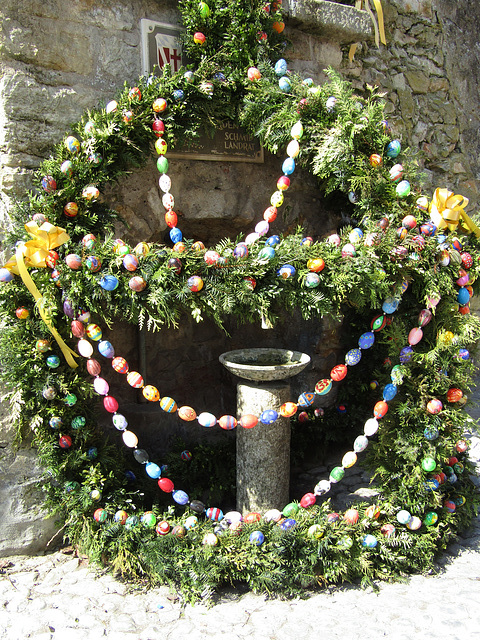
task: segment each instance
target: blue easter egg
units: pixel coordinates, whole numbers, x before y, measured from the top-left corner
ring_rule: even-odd
[[[115,351],[113,346],[109,341],[105,340],[99,342],[98,347],[100,354],[107,358],[113,358],[115,355]]]
[[[205,514],[207,518],[213,521],[217,521],[217,522],[222,520],[224,516],[222,510],[216,507],[211,507],[207,509],[206,510]]]
[[[126,519],[125,523],[125,527],[126,529],[130,529],[136,526],[138,526],[139,522],[140,522],[138,517],[136,516],[130,516]]]
[[[102,288],[107,291],[111,291],[115,290],[118,286],[119,282],[117,278],[112,275],[108,274],[101,278],[101,279],[99,283]]]
[[[145,466],[145,470],[148,476],[152,478],[152,479],[156,479],[160,477],[161,475],[161,470],[159,466],[155,463],[151,462],[148,462]]]
[[[295,161],[294,159],[289,157],[290,158],[286,158],[282,165],[282,170],[285,175],[290,175],[294,172],[295,168]]]
[[[426,426],[424,430],[424,436],[427,440],[431,441],[437,439],[439,435],[439,433],[438,429],[434,426]]]
[[[87,455],[88,459],[92,460],[96,459],[98,455],[98,451],[96,447],[90,447],[87,452]]]
[[[62,419],[58,416],[54,416],[50,419],[49,423],[51,427],[55,429],[59,429],[62,425],[63,423]]]
[[[438,489],[440,485],[438,481],[434,478],[430,478],[425,481],[424,486],[427,491],[433,491]]]
[[[183,235],[181,231],[181,230],[176,227],[172,227],[170,231],[169,235],[172,242],[175,243],[179,242],[183,239]]]
[[[386,402],[387,400],[387,402],[391,400],[396,396],[397,392],[397,387],[393,384],[387,384],[384,389],[383,392],[383,397]]]
[[[366,332],[360,336],[359,341],[358,339],[358,344],[361,349],[368,349],[374,344],[375,340],[375,336],[373,332]]]
[[[173,499],[177,504],[184,505],[188,504],[189,500],[189,496],[188,495],[185,491],[181,490],[174,490],[172,494]]]
[[[124,475],[128,482],[135,482],[136,480],[136,476],[134,472],[130,470],[126,470]]]
[[[285,59],[281,58],[276,63],[274,69],[277,76],[284,76],[287,71],[287,63]]]
[[[470,359],[470,355],[468,350],[464,348],[460,348],[458,352],[458,356],[457,357],[463,360],[468,360]]]
[[[360,349],[350,349],[345,356],[345,364],[351,366],[353,366],[359,363],[361,359],[362,355]]]
[[[291,83],[289,79],[285,76],[284,76],[280,78],[279,82],[279,86],[282,91],[286,93],[290,91],[291,89]]]
[[[293,265],[285,264],[277,270],[277,275],[283,278],[283,279],[287,279],[294,276],[296,272],[296,269],[292,266]]]
[[[372,549],[376,547],[378,543],[378,541],[376,537],[370,534],[368,534],[363,537],[361,542],[362,546],[368,548]]]
[[[291,518],[287,518],[282,522],[280,524],[281,529],[284,530],[289,530],[293,528],[296,524],[296,520],[295,520]]]
[[[399,154],[401,150],[401,144],[399,140],[392,140],[387,146],[386,151],[386,155],[391,158],[396,158]]]
[[[273,247],[279,244],[280,242],[280,237],[277,235],[271,235],[265,242],[265,244],[268,246]]]
[[[309,78],[305,78],[302,82],[303,85],[308,86],[308,87],[313,86],[314,82],[312,78],[308,77]]]
[[[244,243],[238,243],[234,249],[233,254],[236,259],[245,258],[248,254],[248,246]]]
[[[184,96],[184,94],[183,90],[179,89],[173,91],[173,96],[176,101],[178,101],[183,100]]]
[[[271,424],[275,422],[278,418],[278,414],[276,411],[272,410],[267,410],[262,413],[260,417],[260,421],[264,424]]]
[[[264,534],[260,531],[254,531],[250,534],[249,539],[249,541],[253,544],[260,546],[264,541]]]
[[[307,407],[313,404],[313,403],[315,399],[315,393],[311,392],[304,392],[298,397],[297,404],[302,407]]]
[[[399,357],[400,361],[402,364],[407,363],[411,360],[413,354],[413,350],[411,346],[407,346],[403,348],[402,348],[400,352]]]
[[[382,310],[386,313],[391,314],[395,312],[398,308],[399,304],[399,300],[395,298],[391,297],[387,297],[384,301],[382,305]]]
[[[47,366],[51,368],[57,368],[60,364],[60,359],[57,355],[52,355],[47,357],[46,362]]]
[[[14,276],[9,270],[5,268],[1,268],[0,271],[0,282],[4,282],[5,283],[9,282],[13,280]]]
[[[467,288],[463,287],[461,287],[458,292],[457,296],[457,300],[460,305],[467,305],[470,299],[470,294]]]

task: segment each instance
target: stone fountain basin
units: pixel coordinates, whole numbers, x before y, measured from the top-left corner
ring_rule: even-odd
[[[252,348],[229,351],[220,355],[219,360],[226,369],[235,375],[244,379],[255,381],[269,381],[285,379],[297,375],[311,362],[310,356],[299,351],[270,348]]]

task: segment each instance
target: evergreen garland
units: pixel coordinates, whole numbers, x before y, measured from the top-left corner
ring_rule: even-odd
[[[185,521],[185,510],[158,497],[145,478],[132,487],[124,473],[123,457],[97,427],[96,397],[82,367],[71,369],[65,362],[50,370],[36,342],[49,339],[52,353],[60,353],[20,277],[0,286],[0,311],[3,328],[0,344],[1,377],[11,389],[12,413],[20,437],[31,431],[44,469],[48,505],[61,519],[68,539],[98,561],[105,561],[126,576],[173,584],[188,600],[208,599],[221,584],[244,582],[253,590],[273,594],[301,594],[305,588],[347,581],[388,580],[431,568],[435,553],[472,521],[478,502],[466,453],[456,453],[465,471],[433,492],[426,486],[431,475],[422,470],[421,460],[431,456],[448,475],[454,473],[449,462],[470,423],[460,404],[444,400],[452,386],[468,394],[474,372],[472,360],[459,357],[459,349],[473,350],[480,335],[479,319],[459,312],[456,283],[461,259],[453,240],[458,238],[474,259],[469,271],[474,290],[480,269],[479,240],[460,226],[443,241],[451,263],[440,264],[437,236],[423,236],[425,247],[420,251],[416,230],[399,240],[397,231],[406,215],[428,220],[415,204],[421,193],[413,153],[403,152],[404,174],[414,186],[411,194],[400,198],[388,172],[394,163],[385,152],[391,137],[383,119],[383,96],[371,86],[362,96],[330,69],[328,83],[316,87],[289,72],[290,91],[281,91],[274,67],[285,46],[279,2],[248,0],[233,2],[184,0],[179,2],[185,29],[183,39],[194,81],[186,81],[184,68],[174,75],[167,66],[159,77],[139,78],[140,99],[127,84],[116,97],[117,107],[112,113],[101,107],[87,111],[71,132],[82,142],[79,154],[72,154],[62,140],[36,175],[37,190],[11,209],[10,246],[29,239],[23,224],[40,215],[68,232],[70,240],[58,248],[58,287],[45,267],[29,270],[43,300],[46,313],[66,342],[71,342],[70,322],[61,311],[67,300],[77,314],[85,308],[110,327],[120,318],[154,330],[177,325],[186,313],[199,321],[210,316],[222,327],[226,317],[234,315],[242,322],[258,321],[259,314],[272,323],[286,311],[299,310],[304,318],[345,316],[345,349],[349,349],[388,296],[402,297],[401,310],[377,336],[378,355],[351,374],[339,393],[358,398],[359,414],[351,425],[361,428],[361,406],[372,406],[368,381],[376,377],[381,387],[391,380],[386,362],[395,363],[430,296],[442,297],[410,360],[399,368],[402,381],[364,462],[374,475],[381,497],[377,517],[370,516],[367,503],[359,505],[359,524],[329,523],[330,501],[323,498],[314,507],[297,511],[295,528],[289,531],[263,521],[244,526],[238,535],[224,534],[214,548],[202,544],[204,534],[212,532],[213,523],[204,519],[184,537],[160,536],[151,527],[118,525],[112,516],[121,508],[132,514],[149,510],[172,526]],[[102,188],[150,161],[154,140],[152,103],[161,96],[169,102],[163,117],[168,148],[193,141],[203,129],[212,131],[225,119],[240,123],[275,154],[289,143],[291,127],[301,118],[305,132],[298,162],[316,177],[324,193],[352,197],[358,223],[373,242],[357,245],[355,258],[343,257],[341,247],[347,243],[352,226],[342,228],[340,247],[321,239],[313,244],[304,243],[301,229],[282,238],[271,261],[261,260],[262,241],[249,246],[249,256],[237,262],[230,257],[237,242],[226,238],[215,249],[230,261],[228,270],[208,265],[187,239],[179,275],[167,265],[170,259],[180,255],[168,246],[151,245],[136,271],[149,285],[140,293],[130,290],[128,274],[114,248],[113,228],[118,215],[103,201],[81,197],[86,184]],[[71,252],[87,257],[81,240],[87,233],[99,236],[94,255],[102,262],[101,272],[68,269],[63,259]],[[381,533],[382,524],[394,522],[400,508],[423,517],[434,510],[439,523],[413,531],[401,526],[390,538]],[[306,288],[307,260],[320,257],[326,262],[318,289]],[[49,420],[61,414],[63,432],[72,435],[75,446],[63,451]],[[101,524],[93,519],[96,490],[109,519]],[[119,285],[113,292],[99,287],[99,279],[108,274],[118,277]],[[427,414],[426,405],[434,397],[444,399],[441,416]],[[186,284],[191,275],[201,276],[206,286],[194,295]],[[279,279],[277,269],[287,263],[296,267],[296,278]],[[247,542],[253,529],[264,532],[265,543],[258,547]],[[68,219],[62,212],[67,201],[79,204],[79,215]],[[378,537],[375,550],[361,545],[367,532]],[[255,65],[263,76],[255,82],[248,81],[247,69]],[[51,385],[57,392],[55,401],[46,401],[42,392]],[[32,310],[26,321],[15,317],[19,306]],[[426,440],[424,428],[438,428],[438,439]],[[194,43],[193,35],[201,30],[206,37],[205,46]],[[42,188],[44,176],[53,177],[57,188]],[[449,498],[459,503],[453,514],[444,505]],[[371,166],[372,153],[383,157],[381,166]],[[78,400],[73,406],[62,402],[72,392]],[[86,419],[81,429],[72,426],[79,415]],[[253,290],[245,280],[247,275],[258,282]],[[182,89],[184,98],[175,101],[173,92]],[[71,162],[71,173],[61,169],[64,162]]]

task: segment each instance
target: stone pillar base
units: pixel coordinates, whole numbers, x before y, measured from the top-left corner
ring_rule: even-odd
[[[242,513],[253,511],[264,512],[272,508],[282,509],[289,501],[290,437],[290,419],[281,417],[271,425],[265,425],[259,422],[252,430],[238,427],[236,444],[237,466],[237,509]],[[290,387],[288,383],[277,381],[270,383],[241,382],[237,386],[237,417],[247,414],[259,415],[268,408],[278,411],[281,405],[290,400]]]

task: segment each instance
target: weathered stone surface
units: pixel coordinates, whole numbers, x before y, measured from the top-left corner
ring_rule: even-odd
[[[415,93],[427,93],[429,89],[429,80],[425,74],[420,71],[406,71],[405,76],[414,94]]]
[[[338,4],[322,0],[289,0],[285,3],[288,16],[293,23],[300,22],[303,28],[320,35],[324,38],[329,38],[342,44],[360,41],[370,38],[372,33],[372,24],[366,11],[357,10],[353,7]]]

